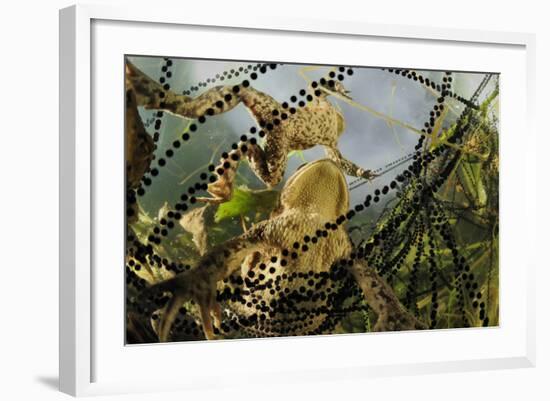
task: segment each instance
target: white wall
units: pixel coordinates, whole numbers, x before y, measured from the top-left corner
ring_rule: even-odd
[[[57,376],[57,319],[58,123],[58,29],[57,10],[72,3],[60,0],[41,1],[37,0],[17,1],[5,1],[0,9],[1,78],[0,113],[2,120],[0,135],[1,191],[0,293],[2,310],[0,332],[0,392],[4,400],[66,398],[55,391]],[[546,185],[543,175],[545,152],[544,145],[548,146],[547,106],[550,36],[548,17],[543,1],[504,2],[500,1],[407,1],[397,0],[377,2],[339,0],[334,2],[262,1],[211,1],[194,4],[205,12],[216,10],[228,15],[260,7],[267,13],[337,19],[353,19],[362,16],[371,22],[533,32],[537,34],[537,105],[539,144],[525,144],[539,148],[539,172],[542,183]],[[295,392],[291,399],[328,399],[387,398],[464,400],[469,399],[549,399],[550,358],[548,345],[549,329],[547,284],[550,279],[547,266],[541,264],[538,268],[538,322],[538,367],[533,369],[475,373],[378,379],[359,384],[349,383],[330,383],[314,388],[307,386],[279,389],[276,385],[262,394],[229,392],[222,394],[206,394],[207,400],[216,395],[225,399],[279,399]],[[539,226],[541,248],[548,222],[544,199],[540,192],[539,203],[541,220]],[[128,397],[132,400],[182,399],[181,393]],[[151,8],[163,3],[181,4],[182,12],[191,12],[187,1],[157,1],[146,2]],[[132,1],[97,1],[97,3],[132,4]]]

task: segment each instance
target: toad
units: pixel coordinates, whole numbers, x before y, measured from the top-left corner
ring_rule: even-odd
[[[426,328],[400,302],[388,284],[361,258],[349,259],[352,252],[352,243],[343,225],[334,222],[349,209],[349,194],[344,176],[338,164],[331,159],[322,159],[302,166],[287,181],[280,194],[279,203],[269,218],[254,225],[245,233],[218,245],[204,255],[194,268],[152,286],[149,293],[172,293],[171,297],[161,314],[157,330],[160,341],[169,341],[172,327],[184,303],[191,300],[198,306],[203,330],[207,339],[214,339],[229,329],[239,329],[253,336],[276,336],[318,334],[328,332],[343,314],[335,306],[341,305],[340,290],[352,286],[357,289],[357,294],[377,316],[373,331],[404,330]]]
[[[286,168],[288,154],[292,151],[309,149],[317,145],[325,146],[327,157],[332,160],[348,175],[370,179],[376,176],[369,170],[366,170],[346,159],[338,149],[338,141],[345,129],[344,117],[328,99],[329,95],[342,96],[351,99],[348,92],[339,80],[325,79],[312,83],[307,90],[299,91],[303,100],[294,99],[300,107],[292,107],[286,102],[280,103],[267,94],[252,88],[246,80],[239,85],[214,87],[195,98],[178,94],[154,81],[127,60],[127,77],[135,89],[138,103],[147,109],[160,109],[182,117],[196,119],[228,112],[241,103],[245,106],[261,129],[259,133],[260,137],[266,136],[263,148],[256,143],[256,137],[249,141],[242,141],[222,158],[215,171],[219,178],[214,182],[209,184],[208,191],[213,197],[203,197],[198,200],[214,203],[220,203],[231,199],[234,180],[239,161],[246,157],[252,170],[269,189],[282,181]]]

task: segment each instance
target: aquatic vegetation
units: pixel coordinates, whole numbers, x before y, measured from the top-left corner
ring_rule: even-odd
[[[339,333],[498,325],[498,94],[498,75],[340,67],[307,67],[266,64],[233,63],[229,69],[177,93],[173,87],[190,81],[174,79],[177,65],[187,72],[213,62],[137,57],[127,64],[127,134],[128,211],[127,276],[127,339],[128,343]],[[305,71],[324,74],[308,80],[308,86],[289,93],[292,79],[300,81]],[[161,77],[156,81],[144,71],[160,61]],[[365,81],[371,86],[377,82],[385,82],[372,97],[362,89]],[[277,74],[290,87],[269,84]],[[267,89],[280,92],[287,101],[277,101]],[[342,158],[346,154],[372,172]],[[320,155],[315,145],[325,145],[326,155]],[[387,92],[387,102],[383,108],[380,94]],[[201,196],[207,190],[214,198]],[[221,155],[219,165],[212,161]],[[305,163],[300,169],[290,167]]]

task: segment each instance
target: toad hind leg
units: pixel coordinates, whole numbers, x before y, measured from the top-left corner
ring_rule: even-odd
[[[230,111],[242,102],[250,111],[254,115],[256,120],[260,120],[280,106],[275,99],[249,86],[249,82],[245,79],[241,84],[225,86],[216,86],[209,89],[195,98],[178,94],[171,89],[167,89],[144,73],[128,60],[126,60],[126,82],[136,90],[137,103],[147,109],[156,109],[165,111],[187,118],[196,118],[221,114]]]

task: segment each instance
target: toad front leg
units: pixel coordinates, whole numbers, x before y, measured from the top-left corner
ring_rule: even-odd
[[[287,155],[288,151],[282,142],[275,141],[269,137],[266,142],[265,150],[261,148],[258,144],[249,142],[239,142],[236,149],[234,149],[221,159],[219,164],[214,171],[218,177],[216,181],[208,185],[208,192],[214,197],[210,198],[204,197],[196,198],[199,202],[220,203],[225,202],[231,199],[233,192],[233,183],[241,160],[246,157],[250,166],[258,178],[269,188],[273,187],[281,181],[285,172],[287,163]]]
[[[245,258],[252,253],[261,251],[266,247],[272,249],[279,246],[282,234],[286,228],[296,225],[296,216],[281,215],[259,223],[250,228],[246,233],[222,243],[201,258],[196,268],[179,274],[173,278],[154,285],[149,288],[145,295],[161,292],[172,292],[172,297],[160,319],[158,334],[160,342],[165,342],[169,340],[171,329],[177,317],[179,309],[183,303],[192,300],[198,305],[204,333],[207,339],[215,339],[212,318],[220,325],[222,315],[220,305],[216,302],[217,283],[228,277],[240,268]]]
[[[195,301],[198,305],[204,333],[207,339],[213,339],[214,336],[211,313],[215,313],[216,320],[221,321],[221,309],[216,305],[215,298],[216,294],[215,283],[211,283],[208,277],[204,276],[200,271],[190,271],[179,275],[171,279],[155,285],[149,289],[153,292],[159,291],[166,292],[171,292],[172,296],[165,308],[158,326],[158,335],[159,341],[165,342],[169,340],[171,328],[179,313],[180,308],[184,302],[191,300]]]
[[[217,177],[216,181],[208,185],[208,192],[213,196],[212,198],[202,197],[196,199],[200,201],[212,203],[221,203],[230,200],[232,196],[233,184],[240,161],[246,157],[250,166],[258,178],[269,188],[273,187],[281,181],[287,165],[287,157],[288,151],[283,141],[276,141],[272,137],[268,137],[266,141],[265,150],[254,142],[239,142],[236,149],[234,149],[222,158],[219,164],[215,169]]]
[[[325,149],[328,158],[329,158],[339,165],[345,174],[352,176],[364,178],[370,180],[378,176],[370,170],[366,170],[360,167],[354,163],[345,158],[337,148],[336,146],[326,146]]]
[[[161,292],[171,292],[172,296],[161,317],[159,324],[158,335],[161,342],[169,341],[171,329],[177,317],[179,309],[183,303],[192,300],[198,305],[204,333],[207,339],[215,339],[212,318],[220,325],[222,316],[220,305],[216,302],[217,283],[228,277],[241,267],[242,262],[248,254],[261,250],[265,244],[273,244],[278,238],[278,231],[273,231],[273,227],[279,227],[285,224],[290,224],[286,221],[280,222],[283,218],[278,218],[269,221],[265,221],[254,226],[243,235],[229,240],[219,245],[201,258],[196,268],[177,275],[171,279],[156,284],[150,287],[145,295]]]

